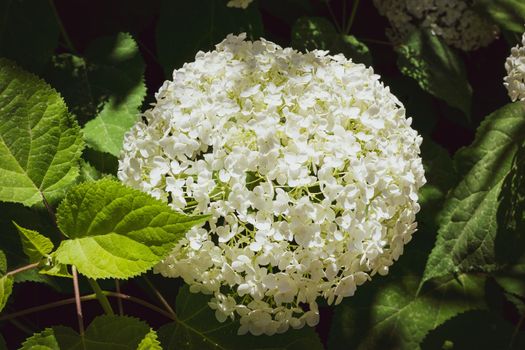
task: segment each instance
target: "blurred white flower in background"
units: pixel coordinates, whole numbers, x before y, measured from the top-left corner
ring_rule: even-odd
[[[415,215],[419,210],[417,191],[425,182],[419,149],[422,139],[411,127],[402,105],[371,69],[348,60],[342,55],[330,56],[324,51],[314,51],[304,54],[262,39],[254,42],[246,41],[243,35],[230,35],[211,52],[199,52],[194,60],[173,73],[173,81],[166,81],[156,95],[157,102],[126,136],[118,174],[120,180],[167,202],[176,210],[188,213],[206,213],[212,216],[205,226],[191,229],[168,257],[155,270],[165,276],[183,278],[192,291],[210,294],[210,305],[219,321],[240,317],[240,333],[271,334],[284,332],[291,327],[315,326],[320,319],[316,300],[321,297],[331,304],[353,295],[358,287],[377,273],[384,275],[398,258],[416,230]]]
[[[525,101],[525,32],[522,37],[522,46],[518,45],[512,48],[510,56],[506,59],[505,68],[508,74],[504,79],[504,84],[508,91],[509,96],[513,102],[518,100]]]
[[[472,9],[472,1],[466,0],[372,0],[381,15],[387,17],[391,26],[386,32],[393,43],[398,44],[404,40],[412,31],[418,27],[430,29],[436,35],[442,37],[447,44],[466,51],[471,51],[488,45],[499,36],[499,29],[489,20],[482,17]]]
[[[245,9],[254,1],[252,0],[230,0],[227,4],[228,7],[240,8]]]

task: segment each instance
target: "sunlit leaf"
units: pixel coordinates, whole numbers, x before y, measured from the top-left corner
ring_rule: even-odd
[[[30,262],[32,263],[40,261],[43,257],[47,255],[53,250],[54,246],[50,239],[42,235],[36,231],[24,228],[13,222],[19,233],[24,253],[28,256]]]
[[[29,206],[42,202],[44,195],[50,203],[56,201],[75,180],[79,173],[78,164],[83,144],[79,128],[75,121],[68,113],[67,108],[59,94],[39,78],[19,68],[8,60],[0,59],[0,201],[17,202]]]
[[[142,192],[125,186],[114,180],[103,179],[96,182],[84,183],[69,191],[66,197],[59,207],[57,213],[58,226],[69,239],[64,240],[53,255],[59,263],[75,265],[81,273],[91,278],[129,278],[140,274],[150,269],[166,255],[189,228],[206,220],[207,216],[188,216],[175,212],[166,204]]]

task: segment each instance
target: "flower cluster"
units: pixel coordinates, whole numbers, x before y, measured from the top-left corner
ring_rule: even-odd
[[[227,4],[228,7],[240,8],[245,9],[254,1],[252,0],[230,0]]]
[[[304,54],[265,40],[250,42],[242,35],[230,35],[211,52],[199,52],[194,61],[173,72],[173,81],[166,81],[156,95],[157,102],[126,135],[118,175],[123,182],[168,202],[176,210],[187,213],[206,213],[212,216],[204,226],[191,229],[155,271],[165,276],[183,278],[193,292],[212,294],[210,305],[219,321],[241,317],[239,333],[272,334],[319,323],[317,300],[321,296],[331,304],[353,295],[357,287],[376,274],[386,275],[416,230],[415,215],[419,210],[417,190],[425,181],[419,150],[422,139],[412,127],[401,104],[371,69],[348,60],[343,55],[329,56],[326,51],[314,51]]]
[[[402,42],[416,27],[429,28],[434,34],[443,38],[446,43],[465,51],[469,51],[486,46],[499,36],[499,28],[478,14],[472,8],[472,1],[466,0],[373,0],[374,4],[380,13],[388,18],[391,27],[386,33],[395,44]]]
[[[520,100],[525,102],[525,32],[522,37],[522,46],[518,45],[512,48],[510,56],[506,59],[505,68],[508,74],[504,79],[504,84],[512,101]]]

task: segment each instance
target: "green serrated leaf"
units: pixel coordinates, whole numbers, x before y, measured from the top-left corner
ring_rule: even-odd
[[[139,110],[146,93],[146,89],[144,81],[144,74],[145,66],[136,43],[130,34],[120,32],[116,37],[100,38],[86,52],[87,74],[93,95],[104,99],[102,107],[98,106],[100,110],[95,119],[88,122],[84,128],[84,136],[88,146],[98,151],[106,152],[118,157],[123,143],[124,135],[135,123],[139,116]]]
[[[208,216],[188,216],[175,212],[166,204],[140,191],[127,187],[116,181],[109,179],[103,179],[96,182],[84,183],[69,191],[66,197],[58,208],[57,215],[58,225],[62,232],[71,239],[63,241],[54,254],[59,263],[75,265],[81,273],[91,278],[127,278],[138,275],[150,269],[167,254],[188,229],[195,225],[205,222]]]
[[[525,103],[514,103],[506,106],[488,116],[478,129],[475,140],[472,145],[458,152],[455,158],[455,164],[461,175],[465,174],[462,180],[449,195],[440,218],[440,227],[436,244],[427,262],[423,282],[433,278],[457,272],[482,271],[492,271],[498,267],[494,242],[498,228],[497,215],[500,191],[504,180],[511,169],[512,161],[519,147],[523,142],[525,131]]]
[[[152,328],[145,337],[140,343],[137,348],[137,350],[162,350],[161,344],[160,343],[157,334]]]
[[[328,345],[329,349],[397,349],[418,350],[427,333],[457,314],[468,310],[482,307],[483,293],[483,279],[461,275],[455,279],[451,277],[437,281],[417,295],[420,276],[405,273],[402,277],[392,278],[386,285],[362,286],[355,296],[348,299],[336,308]]]
[[[42,235],[36,231],[24,228],[13,222],[14,226],[17,228],[21,240],[24,253],[28,256],[30,263],[38,262],[45,256],[49,254],[53,250],[54,246],[50,239]]]
[[[448,349],[452,350],[471,349],[499,349],[516,350],[525,348],[525,332],[514,332],[513,325],[497,316],[487,311],[480,311],[476,310],[467,312],[457,316],[439,327],[428,335],[421,346],[426,350],[437,350]]]
[[[61,349],[55,337],[54,329],[48,328],[43,331],[34,334],[23,342],[20,350],[29,350],[33,349],[44,350],[61,350]]]
[[[508,175],[504,179],[498,199],[500,203],[498,209],[497,215],[498,227],[495,242],[495,251],[498,261],[512,263],[525,253],[525,135],[523,138],[524,142],[517,150]]]
[[[0,312],[2,311],[5,306],[10,295],[11,294],[14,281],[13,277],[9,275],[6,275],[0,278]]]
[[[240,324],[229,320],[220,324],[216,319],[213,310],[207,305],[211,296],[189,293],[189,286],[184,286],[180,290],[176,300],[177,321],[167,324],[159,329],[158,333],[163,349],[168,350],[177,349],[200,350],[213,349],[232,350],[237,349],[242,350],[246,349],[299,350],[307,349],[311,350],[324,349],[314,329],[305,326],[302,330],[289,330],[285,333],[268,336],[236,335]]]
[[[124,316],[99,316],[92,322],[86,330],[83,338],[70,328],[59,326],[49,328],[40,333],[35,335],[27,340],[21,350],[30,349],[35,349],[35,346],[45,346],[40,349],[53,350],[57,349],[64,350],[136,350],[143,339],[149,336],[150,328],[146,323],[135,318]]]
[[[302,17],[296,21],[292,29],[292,47],[304,51],[304,50],[311,51],[316,49],[323,50],[329,50],[331,54],[343,53],[346,57],[351,59],[358,63],[363,63],[367,65],[372,65],[372,58],[368,47],[352,35],[343,35],[339,33],[330,21],[322,17]]]
[[[171,78],[173,70],[181,67],[183,63],[193,61],[196,53],[200,50],[206,51],[210,50],[230,33],[238,34],[243,32],[247,33],[248,38],[252,40],[257,39],[263,34],[261,16],[255,3],[245,9],[229,8],[223,0],[208,0],[180,1],[162,0],[160,15],[157,27],[156,39],[159,59],[164,69],[165,76]]]
[[[521,0],[477,0],[474,7],[476,9],[483,14],[487,15],[499,26],[504,29],[519,33],[523,33],[525,20],[525,3]]]
[[[17,67],[8,60],[0,58],[0,201],[16,202],[30,206],[42,201],[44,195],[50,203],[56,201],[75,180],[79,173],[78,164],[83,144],[77,123],[68,113],[66,106],[58,93],[37,77]]]
[[[395,49],[398,53],[398,66],[402,73],[416,80],[422,89],[443,100],[451,106],[459,109],[466,115],[468,120],[470,120],[472,89],[468,81],[466,71],[463,62],[455,50],[449,47],[437,36],[432,34],[426,30],[416,30],[405,40],[407,41]]]
[[[32,0],[0,0],[0,48],[0,56],[9,58],[14,60],[25,67],[35,70],[41,68],[49,59],[58,43],[59,30],[53,10],[48,1]]]

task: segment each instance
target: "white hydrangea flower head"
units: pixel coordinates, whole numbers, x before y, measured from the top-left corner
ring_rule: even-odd
[[[525,101],[525,32],[522,37],[522,46],[518,45],[512,48],[510,56],[506,59],[505,68],[508,74],[504,79],[504,84],[507,89],[509,97],[513,102],[518,100]]]
[[[471,51],[486,46],[499,36],[499,28],[478,14],[472,9],[473,1],[469,0],[373,0],[375,6],[381,15],[387,17],[391,26],[387,31],[387,35],[393,43],[397,44],[401,42],[417,27],[428,28],[436,35],[442,37],[447,44],[466,51]]]
[[[228,7],[240,8],[245,9],[254,1],[252,0],[230,0],[227,4]]]
[[[177,211],[194,214],[210,214],[211,218],[204,226],[191,229],[177,244],[170,256],[156,266],[156,272],[168,277],[182,277],[192,291],[212,295],[209,304],[219,321],[240,317],[239,333],[272,334],[319,323],[318,298],[324,298],[331,304],[353,295],[357,287],[378,273],[385,276],[416,229],[415,215],[419,210],[417,190],[426,182],[418,147],[423,140],[412,127],[402,105],[372,70],[341,55],[331,56],[325,51],[299,52],[262,39],[251,43],[242,35],[230,35],[211,52],[198,52],[195,61],[173,72],[173,81],[166,81],[156,95],[157,102],[126,135],[118,175],[120,180],[167,202]]]

